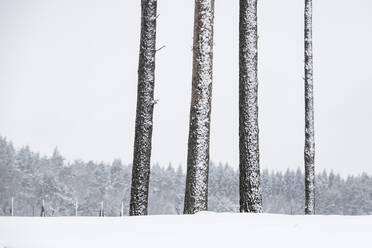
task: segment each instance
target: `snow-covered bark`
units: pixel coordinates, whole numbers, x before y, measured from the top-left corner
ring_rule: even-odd
[[[305,0],[305,69],[305,146],[304,150],[305,170],[305,214],[315,214],[315,170],[314,166],[315,152],[314,129],[314,120],[313,97],[313,60],[312,37],[312,0]]]
[[[141,23],[141,33],[138,74],[138,84],[137,101],[136,120],[133,163],[131,192],[130,209],[130,215],[146,215],[147,213],[150,170],[151,144],[152,135],[153,109],[155,103],[154,98],[155,59],[156,47],[156,22],[157,0],[142,0],[141,5],[142,10]]]
[[[239,134],[240,156],[240,181],[239,185],[240,191],[240,212],[262,212],[262,198],[260,186],[259,148],[258,106],[258,85],[257,70],[258,50],[257,39],[258,41],[257,28],[257,0],[240,0],[240,23],[239,68]]]
[[[213,56],[213,33],[214,11],[214,0],[195,0],[194,36],[193,45],[193,64],[192,87],[192,96],[190,112],[189,137],[188,144],[187,173],[185,198],[184,209],[184,214],[191,214],[208,209],[208,180],[209,158],[210,126],[211,101],[212,93],[212,78]]]

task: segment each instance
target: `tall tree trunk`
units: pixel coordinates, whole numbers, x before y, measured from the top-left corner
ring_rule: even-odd
[[[134,154],[132,174],[131,196],[130,205],[130,215],[147,215],[150,168],[151,146],[153,122],[154,92],[155,66],[156,40],[156,26],[157,0],[142,0],[141,3],[142,12],[141,17],[141,34],[139,60],[138,77],[137,107],[136,114],[135,136],[134,147]]]
[[[210,124],[211,103],[212,93],[213,51],[213,33],[214,11],[214,0],[195,0],[194,34],[193,49],[193,64],[192,87],[192,96],[190,112],[189,138],[188,143],[187,173],[184,209],[184,214],[191,214],[208,209],[208,180],[209,158]]]
[[[314,127],[314,120],[313,97],[313,61],[312,38],[312,0],[305,0],[305,69],[305,146],[304,150],[305,170],[305,214],[315,214],[315,170],[314,166],[315,154]]]
[[[257,15],[257,0],[240,0],[240,16],[239,75],[239,135],[240,161],[239,165],[240,169],[240,212],[262,212],[262,199],[260,185],[259,148],[258,106],[258,89],[257,66],[258,54]]]

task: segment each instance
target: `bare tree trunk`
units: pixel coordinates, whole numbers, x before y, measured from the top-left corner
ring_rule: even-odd
[[[313,91],[313,60],[312,37],[312,0],[305,0],[305,146],[304,150],[305,170],[305,214],[315,214],[315,168],[314,164],[315,156],[314,125]]]
[[[192,87],[192,95],[190,113],[189,138],[188,143],[187,173],[186,186],[184,209],[184,214],[191,214],[208,209],[208,180],[209,158],[210,124],[211,102],[212,95],[213,51],[213,33],[214,11],[214,0],[195,0],[194,34],[193,49],[193,64]]]
[[[151,146],[153,123],[154,92],[155,70],[156,36],[156,22],[157,0],[142,0],[141,33],[139,61],[138,76],[137,108],[136,113],[136,120],[133,163],[131,193],[130,208],[129,215],[147,215],[150,168]]]
[[[239,79],[239,134],[240,156],[240,212],[262,212],[262,199],[260,185],[259,148],[258,106],[258,85],[257,66],[258,54],[257,13],[257,0],[240,0],[240,24]]]
[[[46,216],[45,211],[45,203],[43,199],[42,201],[41,214],[40,215],[41,217],[45,217]]]

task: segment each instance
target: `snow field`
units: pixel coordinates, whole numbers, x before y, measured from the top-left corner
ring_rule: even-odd
[[[371,247],[372,221],[372,216],[300,216],[261,214],[243,214],[202,212],[195,215],[145,216],[137,217],[4,217],[0,217],[0,248],[80,248],[151,247],[173,248],[178,247],[249,247],[266,248],[276,247],[294,248],[349,247]]]

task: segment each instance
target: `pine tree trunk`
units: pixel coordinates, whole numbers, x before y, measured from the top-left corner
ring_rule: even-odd
[[[192,95],[190,113],[189,135],[188,146],[187,170],[186,187],[184,209],[184,214],[191,214],[208,209],[208,180],[209,158],[210,124],[211,103],[212,91],[213,45],[214,0],[195,0],[194,34],[193,49],[193,64],[192,87]]]
[[[315,214],[315,170],[314,166],[315,154],[314,127],[314,120],[313,97],[313,61],[312,38],[312,0],[305,0],[305,147],[304,151],[305,169],[305,214]]]
[[[258,47],[257,43],[258,39],[257,30],[257,0],[240,0],[240,23],[239,68],[239,124],[240,168],[240,212],[262,212],[262,199],[260,185],[259,148],[258,106],[258,82],[257,73]]]
[[[141,21],[141,34],[139,60],[138,77],[137,107],[136,114],[135,140],[134,143],[134,155],[132,173],[131,197],[130,204],[130,215],[147,215],[149,179],[150,175],[150,164],[153,117],[154,97],[155,60],[156,46],[156,22],[157,0],[142,0],[141,5],[142,12]]]

